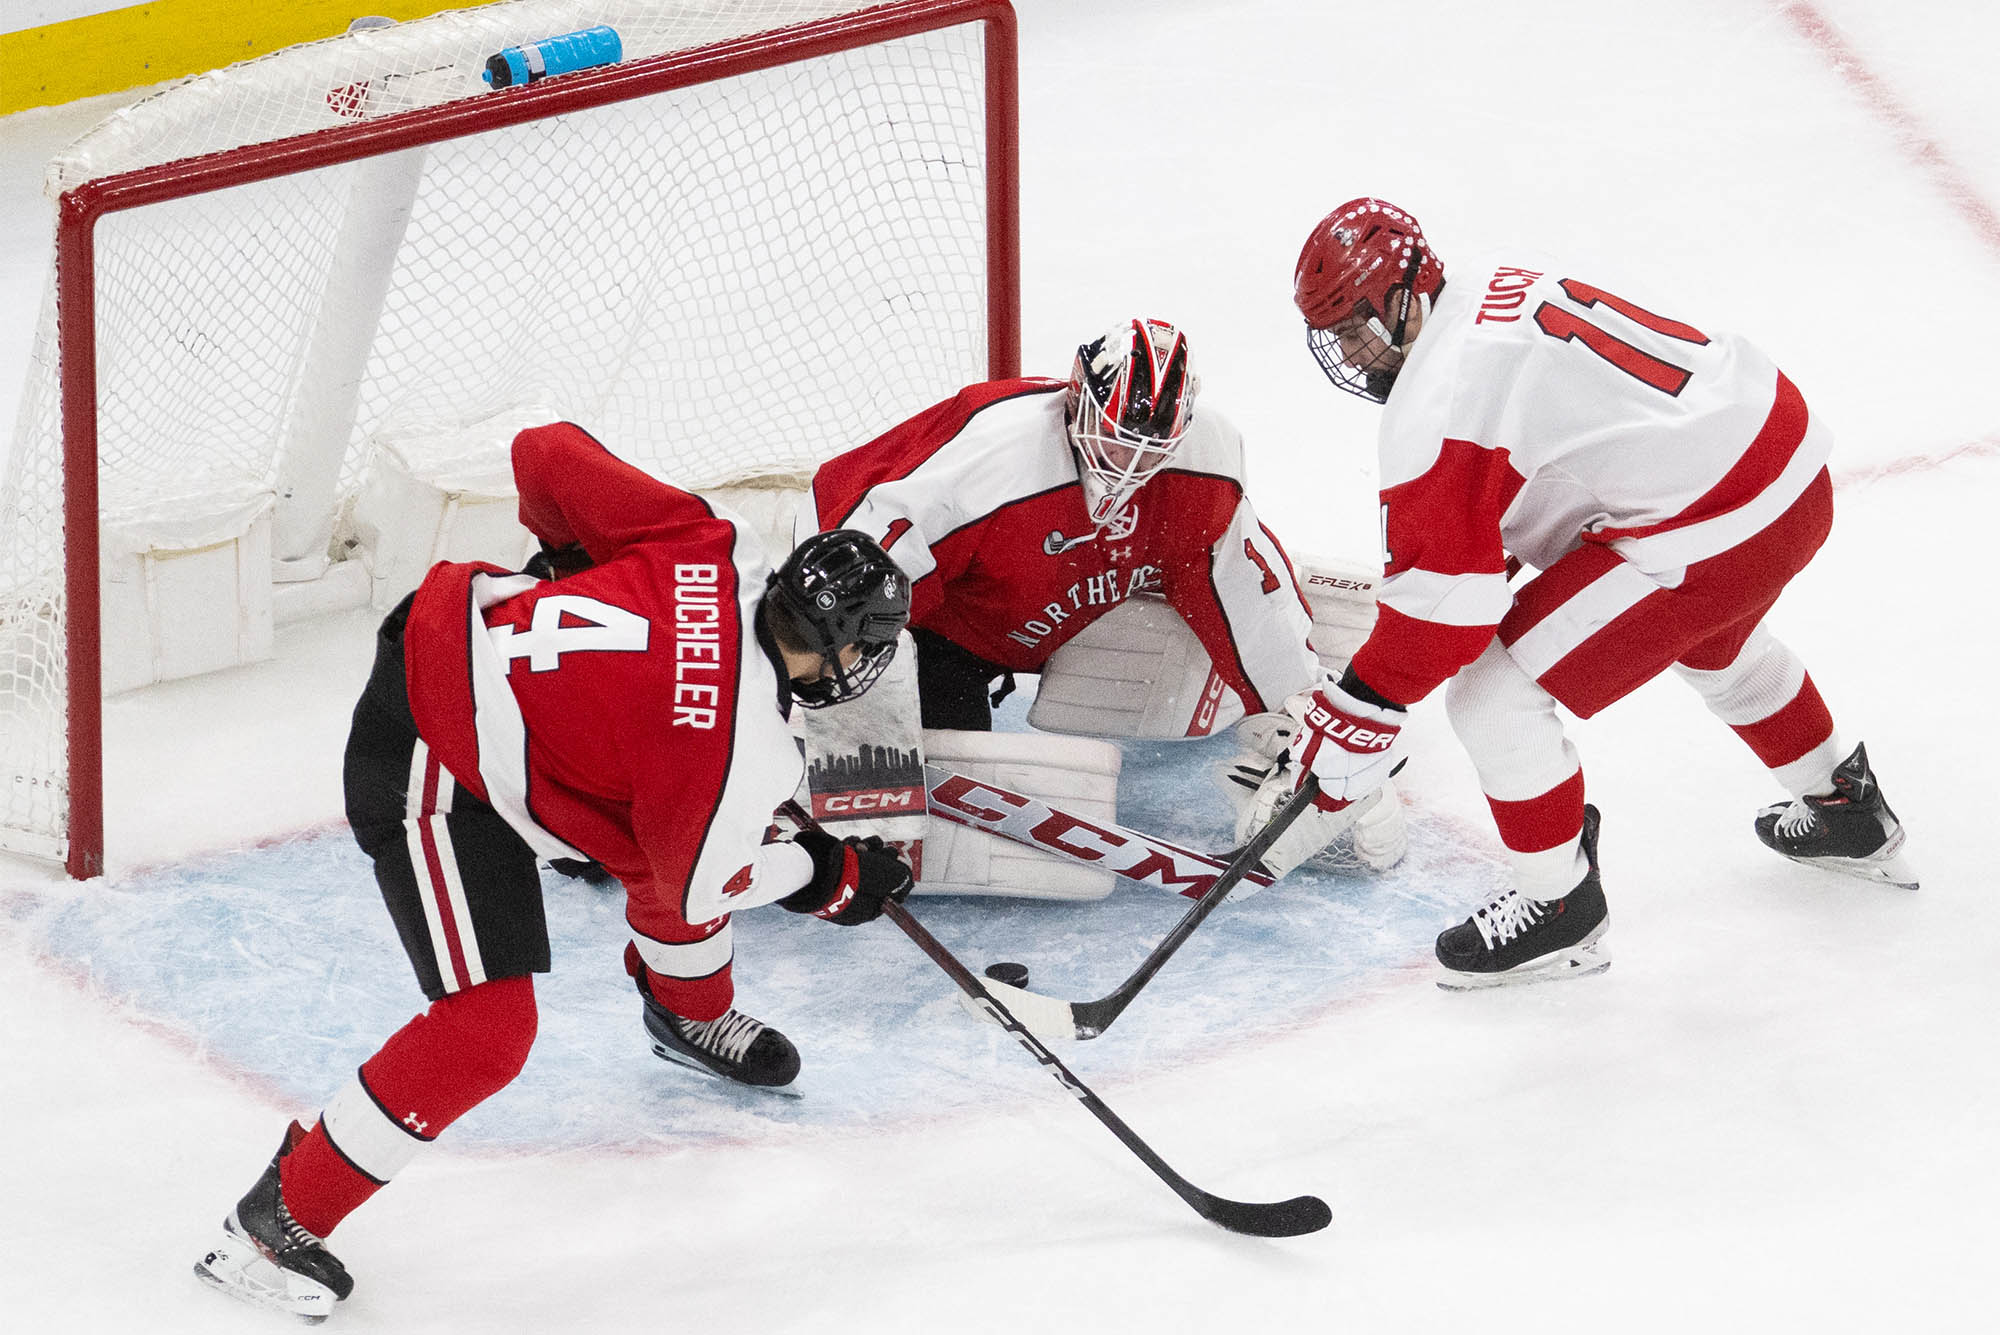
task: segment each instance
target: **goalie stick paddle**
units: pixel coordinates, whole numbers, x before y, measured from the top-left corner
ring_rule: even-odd
[[[1203,1218],[1237,1234],[1266,1237],[1291,1237],[1319,1231],[1331,1222],[1331,1210],[1322,1199],[1309,1194],[1271,1203],[1242,1202],[1220,1197],[1196,1187],[1170,1166],[1023,1024],[941,943],[899,903],[892,900],[884,903],[884,912],[919,948],[923,950],[988,1017],[1010,1034],[1137,1157]],[[795,801],[788,801],[779,809],[802,827],[817,828],[817,822]]]
[[[1108,821],[1086,819],[991,780],[974,779],[934,763],[925,763],[926,806],[929,816],[983,831],[1064,860],[1109,871],[1139,883],[1194,899],[1204,896],[1226,870],[1229,859],[1194,850]],[[1253,867],[1241,877],[1263,887],[1272,884],[1274,878]]]
[[[1040,1032],[1085,1040],[1101,1036],[1218,905],[1257,866],[1267,851],[1313,802],[1319,791],[1316,778],[1308,773],[1299,787],[1279,806],[1265,827],[1231,857],[1226,868],[1125,981],[1104,997],[1092,1001],[1066,1002],[995,981],[989,987],[1019,1009]]]
[[[1170,1166],[997,999],[980,981],[898,902],[887,901],[883,911],[998,1025],[1008,1032],[1135,1155],[1202,1217],[1234,1233],[1264,1237],[1291,1237],[1319,1231],[1331,1222],[1331,1210],[1321,1198],[1305,1195],[1278,1202],[1258,1203],[1229,1200],[1197,1188]]]

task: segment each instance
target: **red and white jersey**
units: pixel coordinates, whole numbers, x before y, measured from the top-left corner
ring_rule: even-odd
[[[1222,416],[1201,405],[1169,466],[1150,477],[1131,499],[1137,526],[1123,539],[1097,535],[1089,522],[1079,466],[1065,426],[1065,384],[1044,378],[976,384],[820,468],[799,518],[799,536],[840,527],[860,530],[878,541],[912,581],[912,622],[1010,671],[1037,672],[1056,649],[1125,599],[1142,591],[1161,594],[1197,635],[1221,676],[1253,712],[1278,708],[1289,694],[1314,686],[1323,674],[1307,640],[1311,622],[1283,549],[1258,520],[1244,492],[1241,436]]]
[[[1417,338],[1382,414],[1379,447],[1387,565],[1376,629],[1352,662],[1355,674],[1387,698],[1408,704],[1425,695],[1480,653],[1512,603],[1504,570],[1509,553],[1542,570],[1584,542],[1607,544],[1636,569],[1671,583],[1680,568],[1728,550],[1759,532],[1797,499],[1827,461],[1831,440],[1815,426],[1797,389],[1762,352],[1736,335],[1683,323],[1667,310],[1608,292],[1549,264],[1517,260],[1469,266],[1449,281]]]
[[[756,613],[769,569],[748,527],[617,459],[581,428],[562,422],[521,432],[512,444],[522,523],[551,545],[581,544],[596,564],[554,583],[478,564],[440,563],[417,592],[404,636],[410,705],[420,734],[457,781],[493,806],[542,857],[594,857],[623,881],[638,916],[649,903],[667,904],[693,925],[785,896],[810,879],[810,858],[790,843],[762,843],[776,807],[797,792],[803,762],[781,711],[778,676],[756,636]]]

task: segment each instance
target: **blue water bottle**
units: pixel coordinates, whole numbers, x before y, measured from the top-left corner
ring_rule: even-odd
[[[506,48],[487,59],[483,79],[496,89],[530,83],[545,77],[617,63],[622,57],[622,42],[616,30],[606,25],[598,25],[586,29],[549,38],[539,42]]]

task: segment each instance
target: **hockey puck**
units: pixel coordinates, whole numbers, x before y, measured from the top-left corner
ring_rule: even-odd
[[[986,977],[1000,983],[1018,988],[1026,989],[1029,979],[1029,971],[1026,965],[1016,962],[1003,962],[990,965],[983,971]]]

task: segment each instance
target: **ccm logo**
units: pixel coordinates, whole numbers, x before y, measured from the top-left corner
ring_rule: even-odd
[[[1346,750],[1354,752],[1380,751],[1388,749],[1397,737],[1400,728],[1385,732],[1363,726],[1361,722],[1329,711],[1316,704],[1307,711],[1307,723],[1316,731]]]
[[[826,795],[822,802],[822,810],[828,813],[858,812],[897,809],[914,810],[916,793],[913,789],[888,792],[863,792]]]

